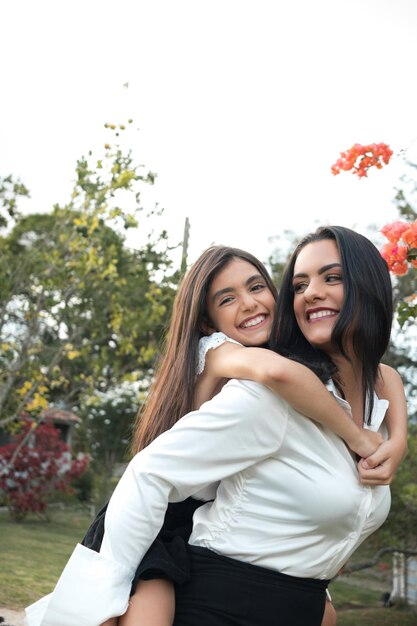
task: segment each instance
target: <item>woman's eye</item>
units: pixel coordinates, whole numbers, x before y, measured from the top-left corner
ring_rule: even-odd
[[[305,283],[298,283],[293,285],[293,289],[295,293],[302,293],[306,288],[307,284]]]
[[[326,276],[326,281],[329,282],[338,282],[342,281],[342,276],[339,274],[330,274]]]
[[[265,288],[265,285],[261,283],[259,283],[254,285],[253,285],[250,290],[253,291],[257,291],[261,290]]]
[[[228,304],[228,303],[233,301],[233,297],[232,296],[228,296],[224,298],[219,302],[219,306],[223,306],[224,304]]]

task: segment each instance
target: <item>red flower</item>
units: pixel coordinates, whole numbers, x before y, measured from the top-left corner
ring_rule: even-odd
[[[384,245],[380,253],[386,261],[391,272],[398,275],[402,275],[406,273],[408,269],[408,262],[412,267],[417,268],[417,219],[411,223],[399,221],[383,226],[381,231],[390,243]]]
[[[396,275],[402,275],[406,274],[408,269],[407,264],[407,246],[399,246],[393,243],[386,243],[382,248],[380,252],[382,257],[384,258],[388,265],[389,270]]]
[[[381,230],[381,233],[392,243],[396,244],[401,239],[402,235],[410,226],[408,223],[401,221],[397,221],[390,224],[386,224]]]
[[[407,229],[404,230],[402,234],[402,239],[406,245],[410,248],[417,248],[417,220],[411,224],[407,224]]]
[[[359,178],[366,177],[370,167],[374,166],[378,169],[381,169],[383,164],[388,164],[393,152],[387,144],[383,143],[363,145],[356,143],[348,150],[340,153],[340,158],[332,165],[331,170],[334,175],[339,174],[341,170],[346,171],[352,170],[352,173],[357,175]]]

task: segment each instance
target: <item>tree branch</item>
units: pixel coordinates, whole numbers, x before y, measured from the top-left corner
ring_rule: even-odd
[[[388,547],[380,550],[375,554],[373,558],[368,561],[347,566],[343,567],[338,575],[349,574],[353,572],[368,568],[373,567],[377,564],[384,555],[389,553],[398,552],[403,554],[407,557],[417,555],[417,551],[408,549],[404,550],[399,548],[393,547]]]

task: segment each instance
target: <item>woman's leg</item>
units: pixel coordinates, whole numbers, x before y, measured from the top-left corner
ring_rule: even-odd
[[[336,612],[334,607],[332,603],[329,599],[326,599],[325,609],[321,626],[336,626],[337,618]]]
[[[174,585],[170,580],[164,579],[153,579],[149,580],[140,580],[137,586],[135,593],[131,596],[127,612],[119,618],[118,626],[172,626],[174,618],[175,608],[175,598]],[[106,624],[106,626],[115,626],[112,624]]]

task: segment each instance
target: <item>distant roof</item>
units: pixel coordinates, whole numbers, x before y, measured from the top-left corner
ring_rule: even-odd
[[[42,418],[48,420],[56,422],[69,423],[77,423],[81,422],[81,419],[71,411],[55,407],[50,407],[42,412]]]

